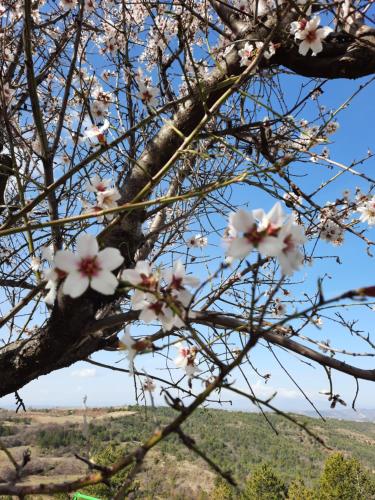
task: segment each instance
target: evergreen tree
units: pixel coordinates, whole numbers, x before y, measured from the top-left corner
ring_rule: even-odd
[[[87,487],[79,491],[82,493],[100,498],[102,500],[111,500],[116,492],[122,485],[126,479],[129,470],[124,469],[112,477],[107,485],[103,483]],[[93,456],[93,462],[105,466],[111,465],[123,456],[126,452],[123,446],[120,446],[112,443]]]
[[[294,479],[290,484],[288,490],[288,500],[318,500],[316,493],[313,489],[307,488],[302,479]]]
[[[278,500],[286,498],[287,488],[282,480],[275,472],[269,464],[262,464],[255,468],[246,483],[244,491],[242,495],[242,500]]]
[[[221,478],[216,481],[215,486],[210,496],[210,500],[233,500],[235,499],[235,495],[233,491],[233,489],[228,483],[228,482]]]
[[[340,453],[333,453],[326,461],[322,475],[320,479],[319,492],[319,499],[324,500],[368,500],[375,499],[375,483],[370,474],[363,468],[358,460],[354,458],[346,458]]]

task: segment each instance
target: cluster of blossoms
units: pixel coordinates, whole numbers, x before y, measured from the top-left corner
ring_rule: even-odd
[[[104,210],[116,208],[118,205],[118,201],[121,197],[120,193],[116,187],[110,187],[111,181],[110,179],[101,179],[98,175],[94,175],[87,183],[86,186],[86,190],[89,192],[95,193],[96,197],[96,201],[94,205],[90,204],[86,200],[82,200],[83,205],[86,213],[96,213]],[[105,216],[109,220],[114,216],[111,214]]]
[[[260,0],[256,1],[252,0],[235,0],[234,5],[237,9],[245,14],[252,14],[261,17],[269,13],[276,8],[276,4],[274,0]]]
[[[326,27],[319,28],[320,22],[320,16],[313,16],[310,20],[302,19],[299,21],[295,21],[291,23],[291,32],[294,36],[295,40],[299,40],[300,42],[298,49],[299,53],[305,56],[311,49],[313,57],[323,50],[322,40],[323,40],[332,32],[332,28]]]
[[[238,51],[240,58],[240,66],[250,66],[258,51],[262,50],[264,43],[258,40],[255,44],[247,42],[242,49]],[[270,59],[275,53],[276,47],[272,42],[269,42],[267,49],[262,53],[266,59]]]
[[[286,308],[285,304],[282,303],[280,298],[275,298],[272,308],[272,315],[275,317],[281,317],[285,315],[286,313]]]
[[[246,257],[253,249],[257,250],[264,256],[277,258],[284,275],[290,275],[302,265],[303,261],[303,256],[299,248],[306,240],[303,227],[296,224],[292,218],[286,218],[280,203],[276,203],[267,215],[263,209],[257,209],[250,212],[241,209],[236,212],[231,213],[229,217],[229,223],[224,240],[227,247],[227,256],[241,259]]]
[[[91,107],[91,113],[94,119],[102,122],[105,117],[107,116],[110,104],[111,104],[112,98],[111,94],[103,90],[102,87],[98,86],[92,91],[92,97],[93,101]]]
[[[125,44],[120,34],[122,30],[117,30],[114,26],[107,23],[105,23],[104,28],[105,33],[102,39],[102,43],[104,47],[101,49],[101,53],[116,54]]]
[[[204,43],[201,32],[202,26],[200,19],[204,18],[208,22],[212,21],[212,16],[209,10],[206,3],[199,0],[192,0],[189,3],[190,9],[185,8],[184,3],[172,2],[167,6],[168,4],[158,3],[156,8],[157,14],[153,19],[153,25],[149,31],[148,42],[140,58],[143,61],[147,63],[147,68],[151,69],[157,62],[161,54],[163,62],[168,61],[168,52],[167,48],[179,34],[179,26],[183,26],[185,39],[195,43],[196,45],[200,46]],[[140,8],[137,4],[137,9],[132,9],[132,12],[137,11],[141,11],[142,3],[140,3]],[[145,17],[148,15],[147,8],[145,8]],[[194,9],[194,14],[189,10]],[[134,23],[132,14],[131,22]]]
[[[200,234],[197,234],[192,236],[185,241],[188,248],[202,248],[206,246],[208,242],[207,237],[205,237]]]
[[[172,269],[168,269],[160,273],[152,270],[150,264],[145,261],[138,261],[134,269],[127,269],[123,271],[121,279],[133,287],[136,288],[131,298],[132,309],[140,311],[139,319],[147,323],[157,320],[161,322],[163,330],[167,331],[175,327],[180,328],[184,326],[184,321],[185,311],[191,304],[193,295],[186,287],[195,287],[199,285],[199,280],[193,277],[187,275],[184,267],[180,261],[176,261]],[[162,279],[166,285],[162,286]]]
[[[135,339],[130,334],[130,327],[127,326],[122,337],[118,340],[118,349],[126,351],[127,358],[129,363],[129,374],[134,375],[134,360],[137,354],[142,354],[150,352],[154,349],[154,345],[147,338]],[[175,366],[184,370],[189,379],[189,383],[194,376],[201,371],[197,365],[197,357],[198,349],[195,347],[188,347],[184,345],[180,345],[178,349],[178,354],[174,361]],[[156,387],[153,381],[148,377],[147,377],[144,384],[144,390],[146,391],[153,392]]]
[[[344,240],[344,228],[341,224],[344,224],[346,219],[349,214],[349,210],[346,201],[342,210],[338,211],[336,204],[332,203],[328,203],[321,209],[320,216],[320,221],[318,227],[319,233],[319,237],[324,240],[338,246],[342,244]],[[340,225],[335,221],[340,221]]]
[[[263,118],[263,124],[267,138],[269,151],[273,156],[277,157],[281,150],[289,155],[293,155],[297,152],[304,152],[308,151],[315,146],[327,143],[327,136],[336,132],[339,127],[339,123],[332,119],[331,115],[327,113],[328,116],[322,118],[327,122],[320,125],[309,126],[309,122],[305,119],[301,119],[297,122],[295,118],[291,115],[285,116],[281,125],[272,124],[272,119],[268,117]],[[329,157],[329,152],[327,148],[323,148],[321,156]],[[312,153],[311,161],[316,163],[317,159],[315,153]]]
[[[78,0],[60,0],[60,4],[63,9],[66,10],[70,10],[75,8],[78,4]],[[84,4],[85,6],[85,11],[88,12],[93,12],[96,8],[96,4],[94,0],[85,0]]]

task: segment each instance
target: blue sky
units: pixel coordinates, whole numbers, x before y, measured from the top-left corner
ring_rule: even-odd
[[[40,378],[19,391],[27,406],[78,406],[82,404],[83,395],[87,395],[89,406],[99,406],[131,404],[135,402],[132,378],[125,374],[112,372],[81,362],[68,368]],[[311,291],[319,276],[330,275],[324,280],[326,296],[331,296],[349,289],[375,284],[374,260],[367,255],[364,243],[347,234],[345,244],[338,248],[320,241],[317,255],[338,255],[342,262],[341,266],[333,259],[316,261],[312,268],[305,268],[299,276],[308,275],[308,280],[296,288],[295,297],[307,287]],[[334,160],[347,164],[366,155],[368,148],[374,151],[373,118],[375,109],[375,93],[371,85],[357,96],[349,107],[341,112],[337,118],[340,123],[340,128],[333,138],[336,143],[329,146]],[[262,373],[273,372],[270,380],[266,385],[251,369],[246,372],[257,396],[267,398],[277,390],[278,394],[274,402],[282,409],[295,410],[310,408],[304,398],[282,369],[278,366],[270,352],[264,347],[258,346],[252,355],[254,362]],[[276,350],[277,354],[307,394],[320,409],[328,408],[329,402],[318,391],[327,388],[327,381],[322,369],[305,365],[298,357]],[[319,104],[335,109],[367,79],[355,82],[340,80],[328,82]],[[319,331],[311,326],[308,331],[317,339],[332,338],[332,344],[354,350],[359,349],[357,339],[346,334],[344,338],[342,331],[332,322],[323,318],[323,328]],[[340,196],[343,189],[350,189],[353,193],[356,186],[365,186],[361,180],[345,173],[339,180],[320,194],[315,200],[323,204]],[[327,175],[327,169],[312,163],[301,165],[301,172],[309,174],[302,182],[306,189],[312,191]],[[372,333],[375,316],[375,312],[357,306],[346,311],[352,319],[359,320],[361,330]],[[249,208],[263,207],[268,210],[275,201],[254,193],[254,197],[236,188],[234,194],[237,203],[249,203]],[[355,392],[355,381],[350,377],[334,373],[335,390],[350,404]],[[160,358],[147,355],[138,358],[135,363],[138,369],[168,378],[168,372],[160,367]],[[373,383],[361,382],[357,406],[361,408],[375,408]],[[127,369],[127,361],[123,359],[123,353],[96,353],[92,359]],[[223,399],[230,398],[234,404],[227,408],[252,409],[245,400],[226,394]],[[374,365],[373,358],[347,358],[348,362],[371,369]],[[214,255],[222,253],[217,235],[208,238],[210,243],[209,251]],[[0,406],[14,407],[14,396],[10,395],[0,400]],[[294,99],[301,79],[296,77],[291,84],[290,95]],[[370,174],[374,171],[374,162],[372,158],[364,167],[355,167]],[[247,390],[241,379],[239,373],[235,373],[233,378],[241,389]],[[198,392],[201,388],[201,381],[194,381],[194,390]],[[368,237],[374,239],[375,228],[369,228]],[[156,404],[163,404],[163,398],[156,393]],[[203,274],[203,269],[197,265],[196,272]],[[170,352],[171,360],[176,353]],[[361,351],[367,349],[363,343]],[[223,218],[222,227],[227,222]],[[196,256],[201,251],[195,250]]]

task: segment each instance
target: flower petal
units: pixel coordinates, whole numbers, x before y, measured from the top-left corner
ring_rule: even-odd
[[[124,259],[118,249],[109,247],[99,252],[98,257],[102,268],[110,271],[115,269],[119,267],[123,263]]]
[[[118,280],[111,272],[107,271],[103,271],[96,277],[92,278],[90,284],[93,289],[105,295],[110,295],[114,294],[118,284]]]
[[[185,268],[184,266],[180,260],[177,260],[174,264],[173,269],[173,273],[175,277],[180,278],[184,278],[185,274]]]
[[[253,248],[253,245],[245,238],[236,238],[230,242],[228,246],[227,255],[232,257],[239,258],[241,259],[245,257],[250,253]]]
[[[153,310],[148,307],[147,307],[143,309],[140,314],[139,317],[140,320],[146,322],[144,323],[149,323],[153,321],[157,318],[157,316]]]
[[[279,201],[278,203],[277,201],[268,214],[267,216],[269,220],[273,225],[277,226],[281,226],[284,220],[284,216],[282,207]]]
[[[282,240],[280,238],[276,237],[266,237],[259,243],[258,248],[259,251],[262,255],[272,257],[278,256],[282,251],[284,244]]]
[[[122,273],[121,275],[121,279],[133,285],[137,285],[142,282],[139,272],[133,269],[125,269]]]
[[[236,212],[230,214],[229,219],[229,224],[233,226],[236,230],[242,232],[246,232],[250,230],[255,223],[254,218],[251,212],[246,211],[241,209]]]
[[[77,253],[81,258],[84,257],[94,256],[98,254],[99,249],[96,237],[88,233],[86,233],[79,236],[77,240]]]
[[[322,52],[323,48],[322,42],[319,40],[315,40],[314,42],[310,44],[310,47],[313,52],[313,55],[315,55],[321,52]]]
[[[190,275],[186,275],[184,279],[184,284],[189,285],[187,286],[195,287],[199,286],[200,282],[200,280],[199,279],[192,276]]]
[[[152,274],[151,266],[150,266],[149,262],[141,260],[136,263],[135,269],[138,273],[147,275],[148,276]]]
[[[55,267],[69,273],[77,270],[79,262],[79,260],[72,252],[65,250],[60,250],[56,252],[54,260]]]
[[[304,56],[306,55],[310,47],[310,44],[304,40],[304,41],[301,42],[299,46],[299,53]]]
[[[63,293],[73,298],[77,298],[85,292],[89,286],[89,279],[86,277],[82,277],[79,272],[70,272],[66,278],[63,285]]]

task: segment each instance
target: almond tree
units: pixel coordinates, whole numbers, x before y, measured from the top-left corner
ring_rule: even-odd
[[[374,343],[341,313],[341,303],[369,307],[375,291],[364,275],[351,289],[326,298],[323,279],[314,291],[290,300],[296,307],[287,311],[279,293],[289,294],[297,281],[306,280],[321,239],[340,246],[347,234],[362,241],[364,252],[372,252],[367,229],[375,224],[375,198],[371,190],[374,181],[366,170],[372,151],[347,166],[330,158],[326,145],[337,131],[339,113],[362,89],[371,85],[375,66],[372,2],[320,2],[261,0],[154,2],[63,0],[57,2],[4,0],[0,6],[1,28],[0,108],[1,112],[0,161],[2,342],[0,353],[0,395],[17,394],[30,381],[84,359],[102,350],[126,350],[130,362],[123,370],[132,372],[137,389],[150,394],[159,384],[169,404],[177,410],[177,417],[131,453],[109,467],[72,482],[30,486],[19,484],[23,466],[15,462],[16,480],[0,484],[0,494],[22,495],[69,491],[105,480],[123,468],[136,464],[135,474],[146,453],[168,434],[177,433],[184,444],[205,456],[179,427],[198,406],[210,399],[220,401],[221,388],[243,396],[259,407],[276,410],[272,404],[235,387],[230,373],[239,369],[246,381],[253,349],[263,344],[282,348],[323,368],[330,384],[326,394],[333,406],[343,402],[332,383],[332,370],[360,379],[375,381],[375,370],[346,361],[348,355],[374,356]],[[321,310],[337,307],[337,323],[366,346],[366,352],[346,349],[303,333],[310,324],[319,325]],[[319,107],[319,97],[330,80],[365,78],[338,110],[326,111]],[[137,360],[151,352],[179,370],[181,377],[164,378],[137,370]],[[344,174],[361,183],[361,190],[321,203],[325,188]],[[299,164],[320,164],[327,169],[323,182],[312,179],[311,190],[299,178]],[[252,203],[255,193],[263,193],[264,207]],[[314,113],[303,116],[305,108],[317,104]],[[180,352],[174,361],[169,351],[175,345]],[[206,457],[214,470],[231,479]],[[291,96],[292,84],[300,89]]]

